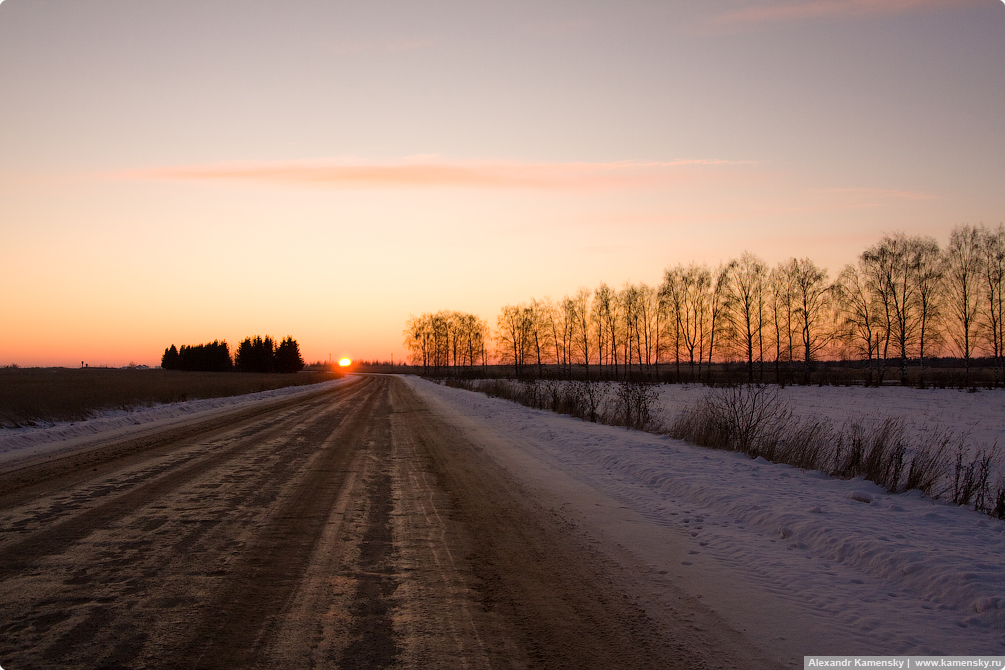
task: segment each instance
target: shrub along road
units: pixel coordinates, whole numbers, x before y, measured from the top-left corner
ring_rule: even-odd
[[[460,430],[439,419],[399,378],[375,376],[252,414],[246,411],[208,422],[0,473],[0,666],[16,668],[175,667],[197,668],[300,667],[382,668],[687,668],[767,665],[759,653],[719,631],[643,610],[626,590],[623,571],[555,513],[544,508]]]

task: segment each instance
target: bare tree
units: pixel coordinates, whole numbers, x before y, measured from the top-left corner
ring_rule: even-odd
[[[679,286],[681,307],[679,317],[681,343],[688,356],[689,372],[689,379],[695,381],[695,366],[697,362],[697,381],[701,382],[701,368],[708,329],[709,303],[712,280],[711,273],[707,265],[697,266],[692,264],[685,268],[678,266],[677,275]]]
[[[873,248],[877,250],[867,250],[860,255],[859,265],[868,295],[874,302],[874,313],[876,317],[877,331],[876,363],[878,376],[877,383],[882,386],[885,375],[887,362],[889,358],[889,347],[892,340],[894,325],[894,316],[892,292],[892,283],[888,281],[889,261],[888,254],[878,252],[878,248]]]
[[[608,364],[613,363],[615,380],[619,378],[619,332],[621,305],[617,292],[603,282],[595,292],[594,307],[597,313],[598,324],[598,330],[601,334],[600,338],[604,341],[608,353],[607,360]]]
[[[929,240],[918,237],[910,238],[901,233],[886,237],[865,252],[862,257],[877,273],[877,290],[882,296],[892,318],[891,334],[899,353],[902,385],[907,383],[907,364],[914,342],[921,339],[925,320],[923,301],[919,279]]]
[[[985,338],[994,362],[994,379],[996,385],[1005,382],[1005,310],[1005,227],[1001,223],[996,230],[988,230],[981,226],[981,239],[984,298],[982,311],[984,323]]]
[[[626,369],[630,368],[632,361],[637,362],[639,375],[652,376],[655,370],[658,375],[658,360],[659,356],[661,319],[658,291],[644,282],[636,285],[626,284],[621,294],[623,303],[625,328],[624,335],[626,344]]]
[[[457,318],[460,328],[456,339],[462,343],[464,358],[461,363],[471,368],[478,364],[478,360],[483,357],[485,349],[485,341],[488,337],[488,323],[473,314],[458,313]]]
[[[625,369],[625,378],[627,379],[631,373],[631,368],[637,348],[636,344],[638,337],[638,292],[636,287],[627,281],[618,294],[622,309],[622,333],[623,357]]]
[[[957,352],[964,360],[965,374],[965,383],[970,384],[970,364],[977,338],[978,312],[981,301],[982,258],[981,231],[973,226],[956,226],[951,233],[949,245],[946,251],[946,297],[950,321],[949,334]]]
[[[542,300],[532,299],[529,305],[529,344],[535,357],[539,377],[543,376],[543,366],[548,357],[553,331],[554,307],[550,300],[546,299]]]
[[[738,261],[733,262],[729,279],[730,305],[729,317],[742,353],[746,359],[748,370],[748,383],[754,383],[754,360],[756,355],[760,358],[759,350],[763,341],[763,314],[764,303],[763,294],[767,271],[766,265],[756,256],[749,252],[744,252]]]
[[[556,312],[557,317],[556,321],[558,333],[558,340],[556,350],[561,349],[561,357],[566,376],[571,378],[574,359],[576,308],[574,301],[566,295],[558,305]]]
[[[919,384],[924,385],[926,344],[930,340],[939,341],[939,331],[931,327],[940,316],[940,301],[944,271],[944,261],[937,242],[931,237],[913,238],[913,245],[915,260],[913,264],[915,275],[914,279],[917,286],[919,319],[918,334],[918,351],[920,367]]]
[[[434,373],[439,374],[443,368],[456,368],[460,366],[474,366],[480,357],[485,364],[485,340],[488,336],[488,326],[483,320],[472,314],[448,311],[442,311],[435,313],[425,313],[417,317],[413,315],[408,319],[404,333],[406,346],[409,350],[413,364],[422,364],[425,374],[429,373],[430,366],[434,369]]]
[[[848,344],[854,352],[865,356],[868,364],[866,379],[867,387],[873,383],[874,365],[878,376],[879,353],[880,341],[883,323],[880,313],[882,308],[870,290],[863,261],[856,265],[848,264],[842,271],[835,286],[838,308],[838,336]]]
[[[429,320],[425,314],[418,317],[410,316],[406,323],[404,334],[405,338],[405,346],[409,350],[412,364],[416,365],[421,363],[423,367],[423,374],[428,374],[431,356],[431,332],[429,328]]]
[[[779,263],[769,274],[770,295],[768,305],[772,323],[772,341],[775,349],[774,356],[775,379],[777,383],[784,384],[791,376],[791,370],[794,357],[794,320],[795,298],[794,286],[795,258],[787,263]],[[783,361],[787,362],[786,376],[782,375],[781,365]]]
[[[589,379],[589,367],[591,355],[591,318],[592,314],[591,301],[591,290],[581,287],[571,299],[573,312],[573,327],[575,347],[581,356],[581,360],[585,370],[585,375]]]
[[[497,318],[497,339],[499,346],[500,363],[512,362],[515,376],[520,377],[523,368],[530,351],[530,334],[532,325],[531,310],[525,305],[520,304],[515,306],[509,305],[503,307]]]
[[[730,276],[733,268],[733,261],[724,264],[720,264],[715,273],[715,280],[708,298],[708,318],[709,322],[708,335],[708,361],[707,370],[710,378],[711,368],[716,345],[722,339],[727,339],[730,332],[731,324],[727,317],[731,307],[730,301],[731,297],[728,289]]]
[[[827,283],[827,270],[819,268],[807,257],[799,260],[793,259],[793,285],[795,289],[796,307],[794,311],[802,338],[804,367],[803,384],[809,384],[811,367],[819,352],[823,350],[830,338],[828,327],[830,321],[828,311],[831,304],[831,286]]]
[[[667,331],[667,339],[672,340],[673,354],[675,369],[675,381],[679,384],[681,377],[681,358],[682,330],[684,307],[683,284],[683,269],[679,264],[676,268],[665,268],[663,281],[660,286],[659,293],[666,312],[665,327]]]
[[[594,290],[592,304],[592,313],[591,318],[594,329],[595,342],[597,354],[598,367],[601,375],[603,375],[604,366],[610,364],[610,351],[607,346],[606,316],[610,309],[611,289],[603,282]]]

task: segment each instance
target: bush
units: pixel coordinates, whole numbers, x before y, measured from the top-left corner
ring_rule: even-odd
[[[614,399],[605,415],[604,423],[640,430],[656,430],[662,428],[661,422],[657,421],[658,411],[657,405],[658,397],[656,390],[649,384],[637,381],[625,381],[618,384]]]
[[[775,454],[784,428],[792,423],[792,412],[780,396],[776,388],[762,385],[740,385],[712,390],[696,405],[682,413],[670,426],[668,434],[672,437],[689,441],[702,446],[746,453],[752,457],[763,456],[770,460]]]
[[[961,442],[957,449],[952,488],[952,501],[956,504],[961,506],[973,504],[974,509],[981,511],[990,511],[994,506],[991,502],[991,494],[989,488],[989,479],[991,467],[993,460],[993,451],[982,449],[977,451],[974,458],[968,463],[964,457],[964,446]]]
[[[805,469],[820,470],[831,476],[842,478],[864,477],[892,492],[915,489],[936,498],[943,494],[937,487],[945,479],[948,468],[946,449],[953,436],[937,429],[926,440],[908,441],[905,423],[899,419],[888,419],[876,422],[853,420],[837,431],[828,420],[815,418],[797,419],[774,387],[747,385],[711,390],[698,404],[682,413],[670,426],[668,435],[702,446],[736,451]],[[987,488],[988,464],[980,457],[969,465],[964,465],[961,450],[958,459],[954,500],[961,504],[979,503],[991,509],[998,500]]]

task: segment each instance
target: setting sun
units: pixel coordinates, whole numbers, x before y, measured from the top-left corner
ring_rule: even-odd
[[[344,367],[351,365],[351,360],[348,358],[344,358],[339,361],[339,366]]]

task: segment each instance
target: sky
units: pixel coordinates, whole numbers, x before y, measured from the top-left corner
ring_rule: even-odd
[[[631,281],[658,284],[666,267],[693,262],[715,265],[749,250],[773,265],[792,257],[809,257],[833,276],[886,233],[928,235],[945,244],[954,225],[1005,222],[1005,3],[1001,0],[711,0],[338,2],[330,0],[257,1],[0,0],[0,365],[157,365],[166,346],[263,335],[296,337],[306,360],[405,358],[402,331],[409,315],[445,309],[476,313],[493,325],[502,305]]]

